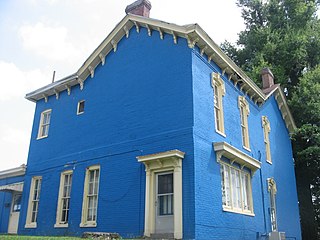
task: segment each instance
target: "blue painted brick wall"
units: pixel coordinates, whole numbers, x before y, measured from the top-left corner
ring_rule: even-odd
[[[251,151],[245,150],[242,146],[240,119],[238,104],[238,96],[244,94],[229,81],[226,75],[222,77],[225,83],[226,93],[223,99],[225,132],[226,138],[215,132],[213,90],[211,86],[211,72],[223,72],[215,63],[209,64],[205,58],[200,55],[197,48],[192,55],[194,112],[195,185],[196,227],[196,239],[256,239],[263,234],[271,231],[270,216],[268,210],[270,203],[267,187],[267,178],[274,177],[277,184],[277,208],[278,230],[286,232],[287,237],[301,238],[299,219],[299,214],[291,147],[289,135],[275,99],[272,97],[260,108],[247,98],[249,104],[250,112],[248,119],[250,145]],[[220,166],[217,162],[212,143],[224,141],[230,144],[245,153],[261,161],[263,166],[252,177],[252,191],[255,216],[250,216],[222,211],[222,200]],[[267,116],[270,122],[271,128],[270,139],[273,164],[266,163],[261,116]]]
[[[23,198],[24,204],[28,201],[30,184],[32,176],[42,175],[43,179],[40,201],[37,229],[24,229],[27,208],[22,211],[19,233],[31,235],[80,235],[85,231],[95,231],[118,232],[125,237],[143,236],[144,225],[145,177],[144,165],[137,162],[136,156],[178,149],[186,153],[183,163],[183,217],[185,238],[194,239],[194,208],[193,143],[192,71],[191,66],[191,52],[185,39],[178,39],[178,45],[174,43],[171,35],[165,35],[162,41],[157,31],[149,37],[146,29],[142,28],[139,34],[132,28],[128,39],[124,38],[118,43],[118,50],[109,54],[106,58],[106,65],[96,67],[94,78],[86,80],[82,92],[77,85],[72,88],[70,97],[66,91],[60,93],[59,101],[52,95],[47,103],[42,100],[37,102],[31,139],[26,182],[27,191]],[[101,168],[97,228],[80,228],[85,168],[98,163]],[[53,228],[55,224],[60,172],[74,167],[69,228]],[[47,109],[52,109],[51,123],[48,137],[40,140],[36,140],[41,112]],[[83,115],[76,116],[78,100],[85,100],[85,111]],[[77,162],[67,167],[65,165],[72,162]]]

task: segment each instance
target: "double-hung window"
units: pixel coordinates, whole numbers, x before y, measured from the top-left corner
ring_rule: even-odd
[[[214,107],[215,125],[216,131],[220,134],[224,136],[225,136],[224,123],[224,116],[222,98],[225,94],[225,88],[223,80],[221,78],[219,73],[212,73],[211,84],[213,88],[214,96]]]
[[[216,155],[216,159],[220,166],[221,179],[222,201],[222,206],[223,210],[236,213],[244,214],[252,216],[254,215],[253,208],[252,190],[251,183],[251,179],[253,175],[261,166],[261,162],[251,156],[246,154],[240,150],[225,142],[216,142],[213,144]]]
[[[71,171],[66,171],[61,174],[60,181],[60,186],[59,193],[57,210],[56,221],[55,227],[67,227],[68,225],[69,216],[70,204],[70,198],[71,194],[72,180],[73,172]]]
[[[221,175],[222,195],[222,199],[223,209],[228,211],[229,210],[242,213],[253,213],[251,194],[252,196],[251,185],[251,178],[250,173],[240,168],[230,165],[226,163],[221,163]]]
[[[243,147],[247,150],[250,150],[249,136],[248,123],[248,116],[250,112],[249,107],[249,105],[245,98],[246,97],[240,96],[239,95],[238,104],[240,112],[241,130]]]
[[[37,226],[37,221],[39,205],[42,177],[33,177],[31,183],[29,199],[27,215],[26,223],[25,227],[28,228],[36,228]]]
[[[83,204],[82,213],[82,220],[80,226],[81,227],[96,227],[97,215],[98,196],[99,186],[100,166],[91,166],[86,170],[86,174],[84,188]]]
[[[270,143],[270,139],[269,135],[271,130],[270,123],[267,117],[266,116],[262,116],[262,124],[264,135],[264,139],[266,154],[266,161],[271,164],[272,164],[271,154]]]
[[[46,110],[41,113],[39,128],[38,133],[38,139],[44,138],[48,136],[50,123],[51,115],[51,109],[47,110]]]

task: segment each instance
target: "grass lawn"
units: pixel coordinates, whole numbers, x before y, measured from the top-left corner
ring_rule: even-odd
[[[0,239],[3,240],[81,240],[79,239],[85,240],[84,238],[74,237],[57,237],[39,236],[27,236],[9,235],[0,235]],[[123,240],[127,240],[125,239],[120,239]],[[89,240],[91,239],[86,238]],[[133,239],[132,239],[130,240],[135,240]],[[138,240],[137,238],[136,240]]]
[[[54,237],[36,236],[26,236],[8,235],[0,235],[0,239],[3,240],[78,240],[82,239],[83,240],[82,238],[74,237]]]

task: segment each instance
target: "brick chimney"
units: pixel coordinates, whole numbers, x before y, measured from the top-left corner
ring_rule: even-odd
[[[273,85],[274,87],[274,76],[270,69],[268,68],[263,68],[261,71],[262,81],[263,89],[268,89],[272,87]]]
[[[150,2],[147,0],[138,0],[133,3],[127,6],[125,10],[126,14],[132,14],[141,16],[145,17],[149,17],[150,12],[151,8],[152,7]]]

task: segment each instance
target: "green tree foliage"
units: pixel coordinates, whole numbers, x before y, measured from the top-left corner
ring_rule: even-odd
[[[296,120],[298,128],[292,138],[293,142],[296,171],[298,195],[300,203],[300,212],[303,235],[304,239],[316,239],[317,232],[320,232],[319,225],[320,227],[320,153],[320,64],[319,66],[305,74],[300,80],[298,84],[294,87],[292,96],[289,103]],[[315,220],[317,224],[314,223]]]
[[[317,240],[317,230],[319,237],[320,229],[316,228],[320,225],[320,109],[320,23],[316,14],[319,2],[315,0],[238,0],[237,4],[242,10],[242,16],[246,26],[245,30],[240,32],[237,43],[224,42],[220,47],[261,87],[260,72],[263,67],[270,67],[275,77],[275,81],[289,90],[288,101],[298,128],[293,136],[293,143],[295,163],[303,239]]]
[[[235,46],[228,42],[223,43],[221,47],[241,68],[247,72],[250,77],[260,86],[260,70],[264,67],[268,66],[272,71],[276,77],[277,81],[286,87],[290,88],[298,83],[298,79],[302,76],[304,71],[313,67],[318,64],[320,55],[320,42],[318,36],[320,33],[320,24],[316,16],[317,5],[315,0],[271,0],[267,1],[259,0],[238,0],[238,6],[242,8],[242,16],[245,22],[246,29],[239,33],[239,38]]]

